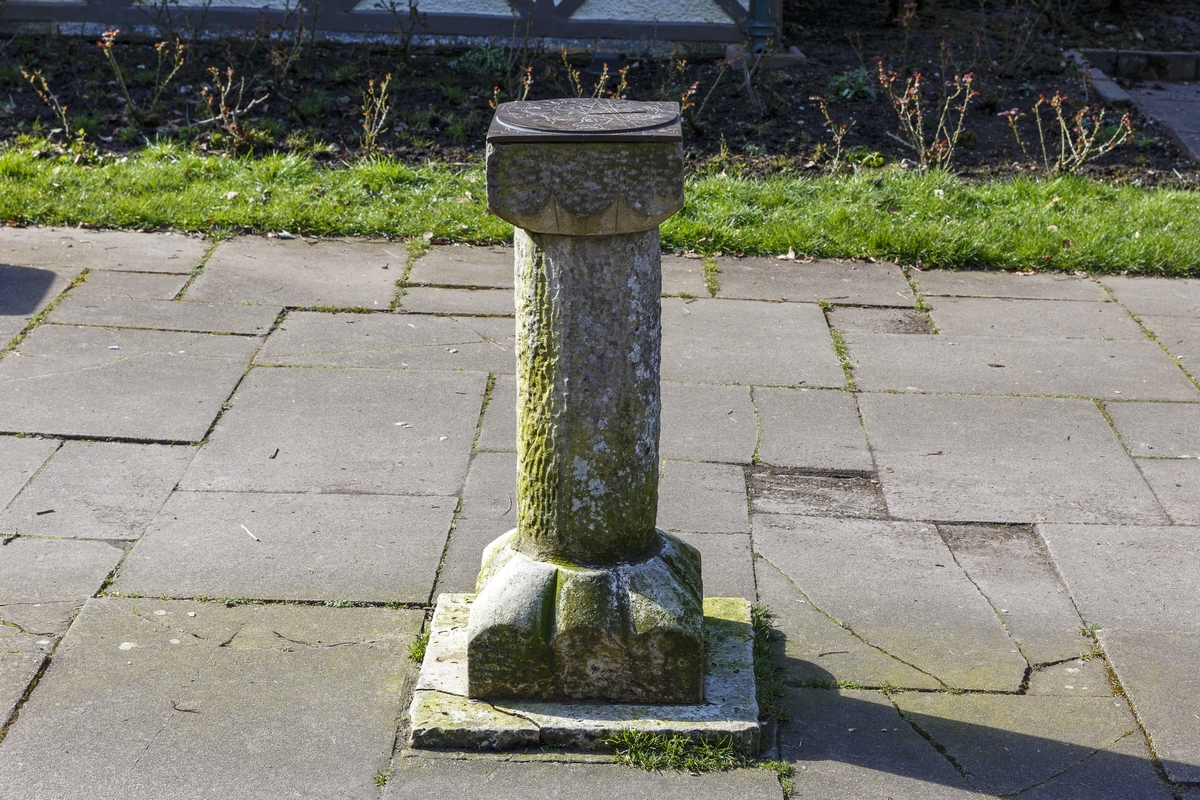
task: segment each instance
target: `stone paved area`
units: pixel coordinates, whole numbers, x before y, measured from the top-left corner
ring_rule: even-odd
[[[776,776],[759,768],[698,777],[637,772],[593,757],[554,752],[498,756],[407,751],[404,717],[417,666],[406,657],[437,592],[471,591],[483,546],[513,526],[515,435],[510,250],[438,247],[413,264],[397,243],[237,239],[216,246],[178,235],[0,228],[0,798],[46,798],[781,798]],[[702,550],[707,594],[749,596],[774,612],[788,721],[768,730],[769,756],[793,763],[796,798],[1200,798],[1200,296],[1200,281],[904,271],[887,264],[723,260],[716,297],[708,296],[699,260],[665,258],[661,523]]]

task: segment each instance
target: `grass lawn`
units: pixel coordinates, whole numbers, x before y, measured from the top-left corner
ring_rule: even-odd
[[[970,182],[942,172],[918,173],[892,168],[839,177],[778,176],[745,178],[708,169],[689,178],[686,208],[662,227],[664,249],[754,255],[798,254],[819,257],[869,257],[928,267],[1054,270],[1200,276],[1200,195],[1190,191],[1113,186],[1076,177]],[[237,231],[285,231],[315,235],[383,235],[400,238],[422,237],[471,242],[497,242],[511,239],[511,226],[486,213],[483,164],[429,164],[415,168],[386,158],[365,159],[350,165],[326,166],[304,156],[278,154],[250,159],[200,155],[171,145],[153,145],[129,157],[75,165],[67,157],[47,158],[21,148],[0,149],[0,219],[17,223],[154,229],[164,227],[222,235]]]

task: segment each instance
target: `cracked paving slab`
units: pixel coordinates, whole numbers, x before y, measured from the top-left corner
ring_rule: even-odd
[[[874,467],[853,395],[844,392],[764,387],[754,387],[753,400],[757,410],[761,433],[758,449],[758,462],[771,465],[819,470],[869,472]]]
[[[61,444],[58,440],[32,437],[0,436],[0,508],[6,507]]]
[[[229,608],[219,603],[106,598],[89,600],[0,748],[0,794],[34,800],[69,800],[100,797],[163,800],[203,797],[379,798],[372,775],[389,765],[404,688],[415,670],[404,654],[422,625],[423,613],[404,610],[245,605]]]
[[[17,538],[0,547],[0,726],[6,720],[60,637],[66,630],[79,605],[99,589],[107,575],[117,566],[123,555],[122,550],[100,542],[81,542]]]
[[[1082,622],[1065,587],[1058,578],[1048,554],[1030,527],[1022,526],[981,525],[939,525],[939,529],[959,565],[989,601],[1029,662],[1036,665],[1071,659],[1089,652],[1093,644],[1080,633]]]
[[[1097,648],[1097,654],[1092,657],[1073,659],[1036,668],[1030,674],[1026,696],[1082,696],[1109,697],[1115,695],[1108,673],[1108,665]]]
[[[1105,404],[1105,409],[1126,446],[1135,457],[1177,458],[1200,459],[1200,404],[1123,402]]]
[[[877,648],[955,688],[1015,692],[1022,682],[1027,665],[986,600],[960,569],[932,524],[758,514],[754,519],[753,541],[757,552],[779,568],[819,609]]]
[[[457,495],[465,476],[487,378],[486,373],[472,372],[259,368],[248,374],[213,433],[183,477],[180,488],[193,491],[314,492],[427,495]]]
[[[716,262],[719,272],[719,298],[774,301],[813,302],[824,300],[836,304],[890,306],[912,306],[914,302],[912,291],[900,267],[891,263],[872,263],[819,260],[807,263],[767,258],[718,258]]]
[[[451,245],[447,246],[434,246],[414,263],[408,275],[407,282],[412,285],[449,286],[454,287],[512,289],[514,285],[514,250],[510,247],[492,246]]]
[[[783,696],[792,720],[779,732],[782,758],[794,764],[795,797],[816,800],[835,798],[858,798],[874,800],[917,798],[924,800],[985,800],[953,766],[903,720],[890,701],[879,692],[856,690],[791,689]]]
[[[44,325],[34,330],[16,350],[0,361],[0,425],[12,431],[179,442],[202,439],[262,341],[252,337]]]
[[[1117,339],[1133,341],[1145,341],[1145,334],[1124,308],[1113,302],[1066,302],[1058,300],[1034,300],[975,298],[933,298],[930,315],[942,336],[993,336],[1038,339],[1058,338],[1096,340]]]
[[[480,326],[478,320],[416,315],[292,312],[271,335],[256,358],[256,363],[270,365],[348,367],[393,369],[472,370],[490,372],[511,372],[515,364],[515,336],[511,322],[497,330],[492,326]]]
[[[937,743],[981,789],[1003,795],[1017,794],[1080,766],[1086,772],[1086,763],[1098,752],[1112,747],[1127,736],[1142,736],[1123,698],[1056,697],[1032,697],[1005,695],[925,693],[900,693],[891,697],[905,719]],[[1162,788],[1146,752],[1139,758],[1123,756],[1126,788],[1150,787],[1150,794],[1135,792],[1126,797],[1161,796]]]
[[[406,497],[390,495],[319,495],[175,492],[124,563],[112,591],[145,595],[232,597],[261,599],[427,603],[430,595],[457,501],[456,497]]]
[[[783,636],[772,644],[772,652],[780,665],[783,679],[792,685],[831,688],[838,682],[869,687],[891,686],[920,689],[939,689],[943,687],[936,679],[869,645],[821,612],[776,566],[761,557],[754,564],[759,601],[772,613],[775,627]]]
[[[1139,719],[1144,727],[1169,778],[1174,781],[1200,783],[1200,680],[1195,666],[1200,657],[1200,634],[1146,630],[1101,629],[1098,633],[1099,640],[1110,658],[1113,668]]]
[[[46,466],[6,510],[0,513],[0,533],[17,533],[22,535],[113,540],[138,539],[161,508],[196,453],[194,447],[103,442],[67,441]]]
[[[661,385],[662,399],[660,450],[660,458],[733,463],[749,463],[754,456],[758,434],[755,412],[749,387],[702,384],[684,384],[664,381]]]

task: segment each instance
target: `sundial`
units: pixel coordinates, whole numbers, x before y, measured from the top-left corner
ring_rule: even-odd
[[[671,102],[642,102],[614,99],[578,98],[503,103],[499,106],[487,136],[488,142],[575,142],[598,141],[682,141],[682,133],[678,105]]]

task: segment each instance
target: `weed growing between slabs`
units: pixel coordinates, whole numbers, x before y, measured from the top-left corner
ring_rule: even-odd
[[[686,208],[662,226],[664,249],[711,254],[774,255],[793,252],[815,257],[872,258],[928,267],[1200,276],[1200,219],[1195,192],[1108,185],[1077,176],[972,182],[942,171],[864,170],[849,176],[806,177],[790,174],[748,178],[701,168],[688,180]],[[15,224],[70,225],[140,229],[173,228],[220,236],[235,232],[285,232],[318,236],[372,235],[438,242],[496,243],[511,240],[511,226],[486,213],[483,166],[479,163],[412,166],[377,156],[340,166],[322,166],[307,156],[287,154],[240,158],[205,156],[168,144],[157,144],[126,158],[47,156],[44,152],[16,147],[0,151],[0,219]]]

